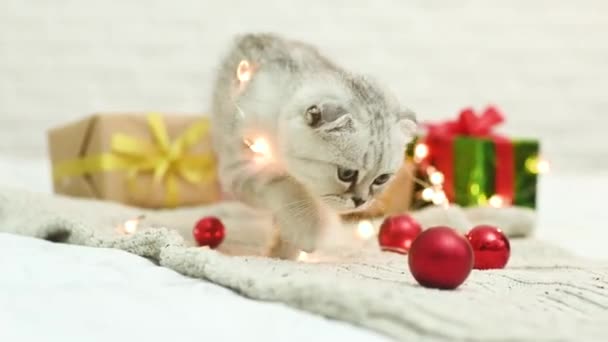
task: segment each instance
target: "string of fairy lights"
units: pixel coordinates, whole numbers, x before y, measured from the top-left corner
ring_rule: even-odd
[[[450,204],[443,187],[445,179],[444,174],[431,165],[423,166],[423,162],[431,153],[429,146],[423,143],[418,143],[414,146],[412,159],[417,169],[422,171],[428,180],[418,178],[415,173],[411,175],[414,182],[421,186],[422,190],[414,195],[426,202],[433,205],[448,208]],[[242,141],[254,154],[254,162],[265,163],[273,160],[272,149],[268,139],[262,136],[246,137]],[[236,90],[236,96],[244,91],[248,83],[252,78],[255,68],[246,60],[242,60],[237,67],[236,72],[238,83]],[[360,220],[355,231],[356,238],[363,241],[373,239],[378,233],[378,228],[369,220]],[[541,174],[549,172],[550,168],[549,162],[539,157],[527,159],[525,165],[530,173]],[[130,235],[135,233],[145,216],[141,215],[119,224],[117,229],[121,234]],[[500,195],[494,194],[488,198],[487,205],[497,208],[505,207],[506,202]],[[314,262],[312,256],[305,252],[300,252],[298,261]],[[245,117],[245,113],[234,103],[241,117]],[[405,197],[411,194],[404,194]]]
[[[430,154],[430,150],[429,146],[423,143],[419,143],[414,146],[413,160],[418,169],[422,168],[422,172],[427,174],[428,182],[420,179],[413,175],[414,181],[424,187],[418,195],[424,202],[430,202],[435,205],[441,205],[448,208],[450,204],[443,188],[445,178],[443,173],[437,170],[434,166],[430,165],[423,168],[422,166],[421,162],[425,160]],[[550,162],[540,157],[537,156],[526,159],[525,166],[528,172],[535,174],[544,174],[550,172]],[[493,194],[487,200],[487,205],[496,208],[506,207],[507,203],[503,197],[498,194]]]

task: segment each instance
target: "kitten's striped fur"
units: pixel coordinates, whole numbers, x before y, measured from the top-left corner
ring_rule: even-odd
[[[221,64],[214,89],[212,114],[214,144],[219,157],[220,176],[224,189],[238,199],[250,205],[271,212],[278,228],[276,242],[271,251],[274,256],[287,258],[296,256],[299,250],[310,251],[315,249],[325,229],[339,229],[338,210],[352,210],[355,204],[368,203],[384,187],[382,175],[394,173],[401,166],[404,147],[413,133],[415,119],[411,113],[401,109],[393,96],[370,79],[350,73],[337,66],[319,53],[314,47],[300,42],[287,40],[272,34],[249,34],[236,38],[233,46]],[[274,158],[272,163],[256,163],[242,139],[263,136],[270,142]],[[247,60],[256,69],[252,79],[240,93],[235,71],[242,60]],[[346,178],[348,171],[357,171],[355,177]]]

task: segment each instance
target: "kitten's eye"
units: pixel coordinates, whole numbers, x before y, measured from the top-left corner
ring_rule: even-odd
[[[341,181],[345,182],[350,183],[356,180],[358,176],[358,172],[359,171],[350,169],[342,168],[338,168],[338,177]]]
[[[313,105],[306,110],[306,120],[308,125],[312,127],[314,127],[318,126],[318,125],[321,120],[321,112],[320,108],[316,105]]]
[[[373,183],[375,185],[381,185],[385,183],[390,179],[391,175],[389,174],[382,174],[375,179]]]

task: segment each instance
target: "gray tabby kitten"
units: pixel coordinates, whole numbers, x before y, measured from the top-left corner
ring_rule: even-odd
[[[235,38],[234,45],[221,64],[214,89],[212,110],[213,140],[219,159],[219,173],[223,189],[238,200],[271,213],[278,229],[270,255],[283,258],[293,258],[301,251],[314,251],[325,231],[342,227],[337,213],[367,207],[374,196],[380,192],[402,164],[404,148],[413,136],[416,125],[414,115],[401,107],[391,94],[369,79],[345,71],[320,54],[314,47],[300,42],[287,40],[272,34],[249,34]],[[262,136],[270,147],[271,158],[260,158],[249,148],[248,143]],[[237,69],[246,60],[254,71],[249,82],[241,82],[237,76]]]

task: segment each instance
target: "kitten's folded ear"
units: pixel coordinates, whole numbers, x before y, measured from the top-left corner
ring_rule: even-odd
[[[403,109],[398,115],[398,123],[401,130],[404,135],[409,139],[413,138],[416,133],[418,125],[416,114],[412,111],[408,109]]]
[[[353,131],[355,129],[354,124],[354,120],[351,114],[344,108],[340,106],[331,104],[323,104],[321,105],[314,105],[308,108],[305,114],[306,123],[311,127],[321,132],[328,133],[336,133]]]

